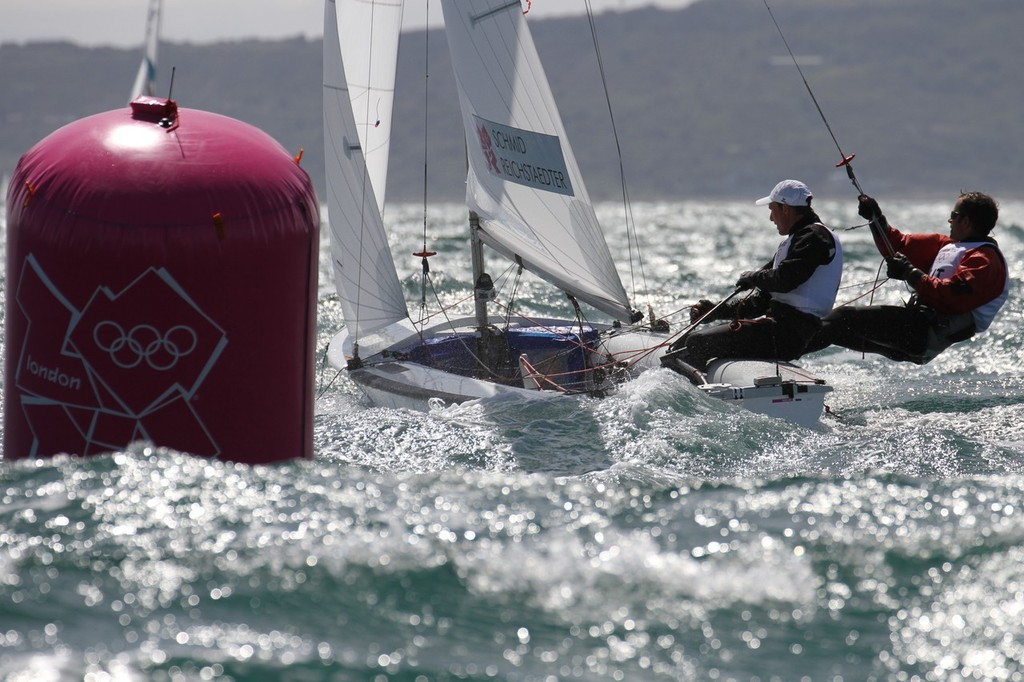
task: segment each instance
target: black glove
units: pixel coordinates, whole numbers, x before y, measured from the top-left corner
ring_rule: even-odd
[[[870,220],[874,218],[881,218],[882,212],[876,200],[869,196],[865,195],[861,195],[858,199],[858,214],[865,219]]]
[[[902,254],[898,254],[886,260],[887,266],[887,276],[892,279],[908,281],[915,269],[909,260]]]
[[[736,288],[740,290],[748,290],[756,287],[757,285],[758,276],[761,271],[748,271],[741,274],[736,283]]]
[[[701,318],[708,314],[716,305],[711,301],[706,299],[700,299],[690,310],[690,320],[691,324],[696,323]]]
[[[858,213],[861,217],[871,221],[876,221],[878,226],[883,230],[888,230],[889,228],[886,217],[882,213],[877,201],[871,197],[866,195],[859,196]]]

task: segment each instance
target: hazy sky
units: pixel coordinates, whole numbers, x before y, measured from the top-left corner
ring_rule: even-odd
[[[141,46],[149,0],[0,0],[0,43],[51,40],[65,40],[88,46],[109,45],[120,47]],[[298,36],[317,37],[322,35],[323,0],[164,0],[161,36],[167,41],[204,43],[255,37],[273,39]],[[406,0],[404,22],[405,28],[421,28],[426,24],[428,6],[432,25],[441,20],[440,2],[436,0]],[[582,13],[586,6],[585,0],[532,0],[531,13],[539,18]],[[589,0],[594,12],[610,9],[627,9],[641,6],[682,7],[694,0]]]

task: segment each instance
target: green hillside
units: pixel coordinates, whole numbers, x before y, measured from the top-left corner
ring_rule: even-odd
[[[976,188],[1009,198],[1021,196],[1024,155],[1023,51],[1016,33],[1024,24],[1024,4],[1018,0],[778,0],[770,3],[841,146],[855,155],[857,172],[866,190],[880,196],[950,196],[962,189]],[[634,199],[761,196],[781,176],[806,179],[819,196],[848,196],[853,190],[845,174],[834,167],[840,155],[792,63],[762,0],[705,0],[680,11],[644,10],[599,15],[595,23],[630,196]],[[173,96],[182,107],[210,110],[247,121],[267,131],[292,153],[305,148],[303,164],[322,193],[321,42],[296,39],[270,42],[251,41],[210,45],[166,44],[161,47],[160,88],[168,87],[171,67],[176,67]],[[58,43],[0,45],[0,171],[12,169],[22,153],[59,126],[86,115],[124,106],[140,55],[139,50],[89,49]],[[455,92],[443,32],[404,34],[401,53],[388,199],[422,201],[425,157],[430,200],[460,199],[463,193],[464,157]],[[581,17],[532,22],[533,31],[592,196],[612,200],[621,197],[620,167],[588,22]]]

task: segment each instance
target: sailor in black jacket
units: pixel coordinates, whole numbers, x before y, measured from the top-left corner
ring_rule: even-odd
[[[773,259],[758,270],[742,273],[737,282],[737,291],[753,289],[753,293],[739,302],[716,306],[710,300],[702,300],[691,308],[691,324],[726,319],[730,322],[689,333],[675,342],[662,360],[662,364],[694,378],[690,367],[704,373],[711,358],[740,358],[791,360],[801,356],[807,343],[820,327],[820,319],[829,313],[833,307],[841,278],[843,260],[841,244],[810,207],[812,196],[805,183],[794,180],[784,180],[756,204],[769,206],[771,220],[786,238],[780,245]]]

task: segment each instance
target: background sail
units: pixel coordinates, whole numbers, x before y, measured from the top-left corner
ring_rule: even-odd
[[[528,269],[593,306],[626,322],[630,319],[629,302],[603,236],[518,0],[442,0],[446,31],[459,92],[469,160],[467,204],[480,215],[483,241],[509,258],[520,257]]]
[[[392,257],[382,219],[361,151],[346,80],[346,74],[339,42],[339,19],[334,0],[326,0],[325,5],[323,56],[323,109],[328,216],[331,250],[336,286],[346,323],[355,340],[408,316],[406,304]]]
[[[159,42],[162,0],[151,0],[148,9],[143,57],[130,93],[129,102],[141,95],[154,95],[158,46]]]
[[[378,210],[383,213],[384,209],[398,51],[402,19],[403,0],[337,0],[338,14],[344,20],[339,26],[341,52],[346,73],[352,107],[364,158],[377,200]]]

